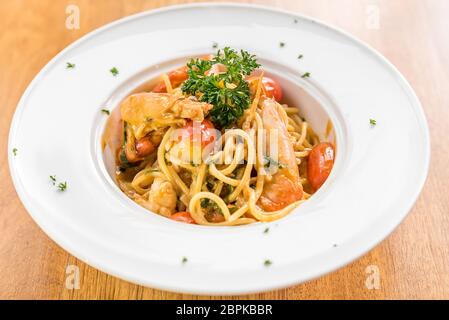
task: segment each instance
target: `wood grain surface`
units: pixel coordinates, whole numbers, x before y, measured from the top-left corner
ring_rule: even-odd
[[[299,12],[338,26],[366,42],[386,56],[408,79],[420,98],[427,116],[432,138],[432,158],[429,176],[421,196],[409,215],[390,237],[362,258],[335,272],[305,284],[271,292],[225,298],[249,299],[400,299],[449,298],[449,129],[449,0],[267,0],[252,2],[283,8],[293,12]],[[92,30],[116,19],[145,10],[189,1],[99,0],[0,0],[0,151],[0,273],[0,299],[211,299],[207,296],[195,296],[161,291],[132,284],[101,272],[79,261],[50,240],[30,218],[17,196],[11,181],[7,160],[7,141],[10,123],[18,101],[30,81],[49,60],[70,43]],[[70,3],[80,7],[81,22],[79,31],[65,28],[66,8]],[[69,264],[80,267],[80,289],[66,289],[66,268]],[[374,265],[380,273],[380,287],[376,289],[365,285]],[[371,18],[379,10],[379,28],[373,28]],[[401,157],[398,153],[387,157]]]

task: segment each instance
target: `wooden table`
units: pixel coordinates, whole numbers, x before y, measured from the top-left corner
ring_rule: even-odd
[[[267,0],[253,2],[279,7],[312,16],[342,28],[371,45],[387,57],[408,79],[421,100],[427,116],[432,138],[432,158],[429,177],[420,197],[409,216],[390,237],[362,258],[336,272],[305,284],[281,290],[238,297],[257,299],[338,299],[449,298],[449,120],[449,0]],[[0,0],[0,151],[0,235],[0,298],[77,299],[180,299],[184,298],[207,299],[211,297],[186,295],[161,291],[132,284],[103,273],[79,261],[52,242],[30,218],[17,196],[11,181],[7,161],[7,140],[10,123],[19,98],[36,73],[55,55],[68,44],[94,29],[116,19],[145,10],[188,1],[100,0]],[[65,25],[67,4],[79,5],[81,16],[80,30],[68,30]],[[66,288],[66,265],[77,265],[80,269],[80,289],[70,290]],[[380,274],[380,289],[371,289],[366,284],[371,266],[377,267]],[[375,17],[379,13],[378,29]]]

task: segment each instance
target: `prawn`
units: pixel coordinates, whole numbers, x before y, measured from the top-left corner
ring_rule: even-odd
[[[126,98],[122,103],[120,107],[121,118],[123,122],[126,139],[124,149],[127,161],[131,163],[137,162],[155,151],[160,141],[160,129],[170,124],[175,123],[184,124],[186,119],[199,121],[203,121],[206,113],[213,107],[210,104],[197,101],[193,98],[187,98],[181,95],[177,94],[145,92],[134,94]],[[150,133],[141,136],[137,139],[136,128],[149,128]]]
[[[270,212],[280,210],[293,203],[303,198],[303,189],[300,180],[299,172],[292,143],[290,140],[286,125],[278,111],[279,104],[273,99],[265,99],[263,102],[262,117],[264,129],[267,133],[266,146],[267,154],[272,154],[270,148],[277,146],[277,150],[278,158],[276,162],[278,167],[270,179],[266,179],[262,192],[257,203],[264,211]],[[277,137],[277,141],[270,141],[270,134],[271,130],[277,130]]]
[[[177,195],[175,190],[171,182],[164,178],[160,177],[156,177],[154,180],[148,193],[143,196],[137,196],[135,201],[142,206],[152,211],[164,216],[169,217],[175,212],[177,201]]]

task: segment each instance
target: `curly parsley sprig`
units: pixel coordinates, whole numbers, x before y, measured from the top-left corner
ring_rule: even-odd
[[[235,122],[243,115],[243,111],[249,107],[250,103],[250,93],[249,86],[244,77],[260,66],[257,62],[255,56],[243,50],[239,52],[226,46],[223,51],[219,50],[212,60],[193,59],[187,64],[189,77],[184,83],[182,87],[182,91],[188,94],[197,96],[200,101],[211,103],[213,107],[210,113],[211,120],[217,127],[222,128],[227,127]],[[213,65],[218,63],[226,66],[226,71],[221,73],[205,75],[206,73]]]

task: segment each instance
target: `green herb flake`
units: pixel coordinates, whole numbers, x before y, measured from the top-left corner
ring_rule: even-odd
[[[303,54],[299,54],[298,59],[303,59],[304,55],[303,57]]]
[[[268,259],[264,261],[264,266],[268,267],[272,265],[272,261]]]
[[[280,42],[279,45],[281,48],[285,47],[285,43],[284,42]]]
[[[67,188],[67,182],[62,182],[58,184],[58,187],[59,191],[64,192]]]
[[[68,62],[66,64],[66,69],[74,69],[76,65],[72,63]]]
[[[119,74],[119,72],[117,68],[116,67],[112,67],[114,68],[110,69],[111,74],[115,77]]]
[[[310,72],[307,72],[305,73],[300,77],[305,78],[310,78],[311,75]]]
[[[297,24],[298,23],[298,19],[294,19],[294,23]]]
[[[369,124],[370,122],[371,127],[373,127],[377,125],[377,121],[374,119],[369,119]]]
[[[268,156],[264,156],[264,167],[267,168],[268,168],[273,165],[273,166],[277,166],[279,169],[283,169],[288,167],[287,165],[281,162],[275,160]]]
[[[18,151],[18,149],[17,148],[13,148],[12,153],[13,151],[14,156],[16,156]]]
[[[235,206],[228,206],[228,208],[231,214],[237,211],[239,209]]]
[[[218,43],[217,42],[213,42],[212,47],[213,48],[215,49],[218,48]]]
[[[56,177],[54,174],[53,176],[49,176],[51,181],[52,181],[52,184],[55,185],[56,183]]]
[[[200,201],[200,206],[203,208],[207,208],[209,206],[210,200],[207,198],[202,198]]]
[[[110,111],[107,109],[101,109],[101,112],[107,115],[110,115]]]
[[[268,234],[270,230],[270,229],[268,226],[263,232],[264,234]]]
[[[184,256],[181,261],[183,263],[181,264],[186,264],[188,262],[188,258]]]
[[[192,167],[197,167],[201,164],[194,162],[196,161],[191,161],[190,164]]]

